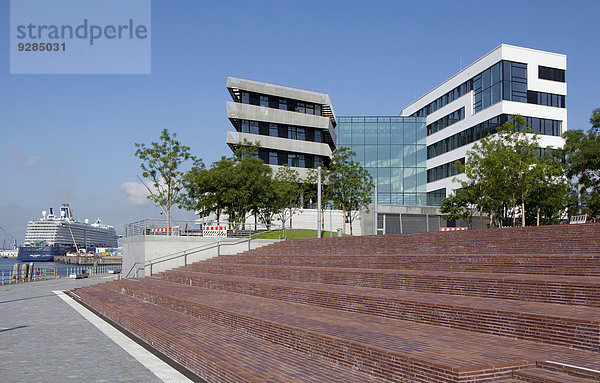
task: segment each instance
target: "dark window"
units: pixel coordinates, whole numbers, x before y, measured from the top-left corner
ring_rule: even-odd
[[[270,151],[269,154],[269,162],[267,162],[271,165],[278,165],[278,153],[275,151]]]
[[[249,104],[250,103],[249,98],[250,100],[249,93],[247,92],[242,92],[241,102],[245,104]]]
[[[565,82],[565,70],[564,70],[553,68],[542,66],[538,66],[538,76],[541,80],[542,79],[560,82]]]
[[[278,128],[277,124],[269,124],[269,135],[274,137],[278,137]]]
[[[314,141],[319,143],[322,142],[322,131],[318,129],[317,128],[314,132]]]
[[[265,96],[261,95],[260,98],[260,106],[265,107],[269,107],[269,103],[268,96]]]
[[[288,106],[287,105],[287,100],[283,99],[279,99],[279,109],[283,110],[287,110]]]

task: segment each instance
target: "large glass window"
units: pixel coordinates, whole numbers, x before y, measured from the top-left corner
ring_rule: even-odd
[[[269,135],[273,137],[278,137],[278,125],[274,124],[269,124]]]
[[[249,104],[250,102],[250,97],[248,92],[242,92],[241,97],[241,102],[245,104]]]
[[[254,134],[259,134],[259,123],[256,121],[250,121],[250,129],[249,133]]]

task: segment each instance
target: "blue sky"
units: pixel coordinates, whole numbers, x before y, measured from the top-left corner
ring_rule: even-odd
[[[226,117],[225,102],[230,97],[225,87],[227,74],[236,76],[329,93],[337,115],[398,115],[402,108],[459,70],[502,43],[567,54],[568,128],[588,128],[591,111],[600,105],[600,86],[597,18],[600,13],[599,1],[405,1],[283,1],[221,2],[152,0],[152,75],[9,75],[9,1],[0,1],[0,133],[0,225],[23,241],[26,221],[39,217],[41,210],[69,201],[78,219],[100,217],[120,231],[125,223],[146,218],[160,218],[158,208],[127,193],[127,182],[136,182],[140,163],[134,156],[134,143],[155,141],[164,127],[177,134],[178,138],[208,164],[230,153],[224,139],[231,126]],[[192,212],[176,212],[175,219],[193,219]]]

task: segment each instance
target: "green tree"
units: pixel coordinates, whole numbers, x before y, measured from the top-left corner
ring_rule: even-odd
[[[273,178],[273,190],[274,194],[272,200],[268,201],[267,205],[272,207],[275,214],[278,216],[284,227],[289,218],[291,228],[292,217],[300,207],[300,199],[302,192],[301,184],[299,174],[297,171],[287,165],[284,165],[278,169]]]
[[[483,227],[482,217],[484,212],[490,214],[490,227],[495,220],[501,222],[507,217],[507,210],[512,213],[513,227],[516,223],[517,203],[522,215],[522,226],[526,225],[528,212],[534,211],[537,224],[544,217],[545,222],[555,220],[564,210],[563,204],[559,203],[558,199],[565,199],[567,191],[565,187],[562,167],[555,155],[539,155],[546,152],[539,147],[539,139],[522,116],[517,115],[513,117],[498,130],[497,134],[488,135],[475,144],[467,153],[467,160],[463,168],[467,181],[459,181],[464,189],[469,190],[469,197],[458,198],[454,196],[443,205],[449,213],[464,212],[460,207],[453,208],[452,204],[465,203],[467,199],[478,207],[481,222]],[[557,196],[550,196],[550,193],[557,193]],[[532,205],[530,209],[526,209],[528,204]]]
[[[167,228],[169,235],[171,232],[171,218],[170,213],[172,206],[182,202],[181,198],[183,171],[181,170],[182,166],[186,161],[191,160],[195,163],[197,167],[202,165],[201,159],[197,159],[190,154],[190,148],[177,141],[175,132],[171,135],[167,129],[164,129],[159,138],[159,142],[153,142],[148,146],[143,143],[135,143],[136,150],[135,154],[142,162],[140,166],[142,170],[142,176],[150,180],[154,189],[148,188],[150,194],[148,198],[160,206],[166,216]]]
[[[186,205],[200,211],[212,210],[217,212],[217,219],[220,220],[221,213],[227,214],[231,223],[243,224],[250,214],[260,215],[265,214],[265,210],[272,202],[272,189],[271,168],[257,157],[258,146],[245,141],[234,153],[233,157],[223,157],[218,161],[212,164],[211,168],[207,170],[200,167],[193,168],[186,174],[185,181],[187,192]]]
[[[373,179],[366,169],[352,159],[356,154],[349,149],[342,147],[333,152],[330,166],[329,183],[331,187],[331,197],[335,206],[341,210],[350,223],[350,233],[352,236],[352,223],[354,219],[358,214],[360,209],[365,208],[371,203],[371,196],[373,192]],[[343,229],[345,234],[346,220],[344,219]]]
[[[472,229],[472,222],[474,213],[479,209],[477,204],[478,200],[476,190],[473,185],[466,185],[464,187],[454,190],[451,195],[443,200],[441,206],[441,211],[444,215],[444,219],[449,220],[465,219],[469,229]]]
[[[564,151],[565,159],[567,167],[567,176],[571,178],[576,178],[579,184],[584,186],[580,190],[583,208],[583,212],[593,215],[600,215],[600,108],[594,110],[590,119],[591,129],[586,133],[581,130],[571,130],[564,133],[563,136],[566,140]]]

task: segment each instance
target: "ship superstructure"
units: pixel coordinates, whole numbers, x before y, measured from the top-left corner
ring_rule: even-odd
[[[41,219],[28,222],[24,245],[19,248],[18,259],[24,261],[51,261],[57,255],[63,255],[77,249],[89,251],[93,251],[98,247],[117,247],[117,237],[114,227],[104,224],[98,219],[95,223],[89,224],[87,220],[80,222],[74,220],[69,204],[63,204],[60,209],[60,213],[57,217],[51,207],[48,212],[43,210]]]

